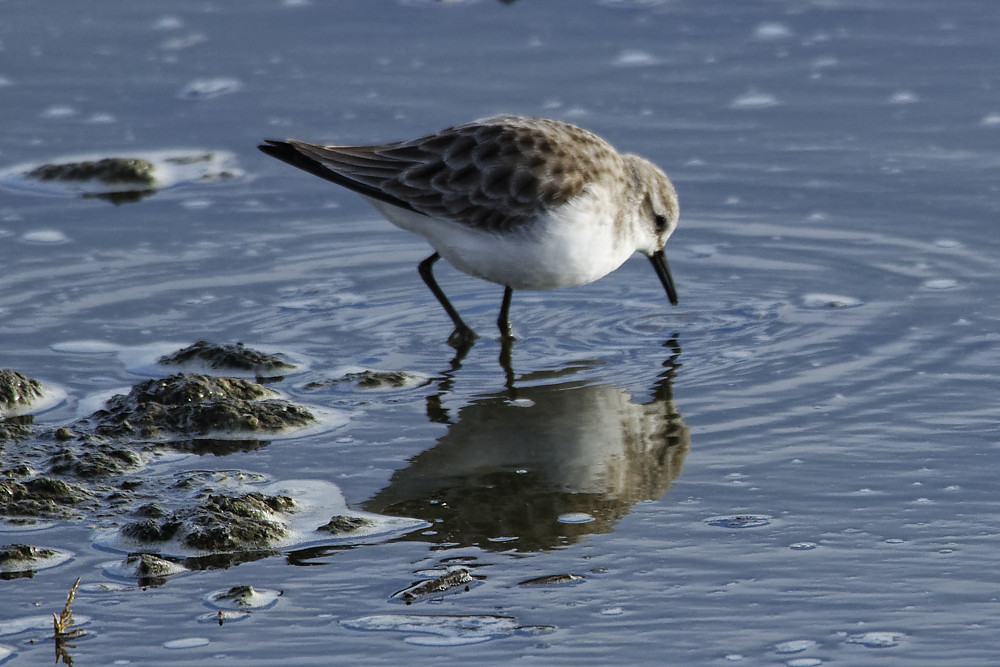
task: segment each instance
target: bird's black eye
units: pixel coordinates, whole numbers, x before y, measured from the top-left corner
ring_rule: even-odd
[[[654,216],[654,222],[657,232],[662,232],[666,229],[668,225],[666,217],[658,214]]]

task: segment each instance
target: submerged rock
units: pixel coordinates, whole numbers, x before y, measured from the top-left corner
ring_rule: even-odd
[[[374,522],[363,517],[358,517],[343,515],[332,516],[331,521],[315,529],[318,531],[328,532],[332,534],[343,534],[353,532],[361,528],[371,526]]]
[[[175,436],[202,436],[217,433],[276,431],[291,427],[299,427],[315,422],[315,417],[306,409],[283,400],[272,398],[276,393],[256,383],[238,378],[211,377],[199,374],[177,374],[161,379],[152,379],[135,386],[128,395],[116,395],[107,402],[105,407],[85,419],[96,424],[94,431],[97,435],[108,437],[137,437],[147,439]]]
[[[353,384],[360,389],[391,389],[406,388],[425,385],[432,381],[427,376],[399,371],[387,371],[366,370],[348,373],[341,377],[307,384],[304,388],[309,391],[314,391],[326,389],[343,384]]]
[[[253,372],[259,376],[276,375],[281,371],[295,369],[294,365],[287,362],[279,355],[271,355],[246,347],[241,343],[220,345],[201,340],[172,354],[161,357],[158,362],[165,365],[180,365],[190,363],[201,363],[213,369],[224,369]]]
[[[468,591],[470,586],[475,580],[466,568],[455,568],[436,578],[418,582],[403,590],[396,593],[393,597],[401,600],[407,604],[435,595],[439,595],[458,590]]]
[[[518,586],[537,586],[541,587],[548,586],[558,586],[579,583],[585,580],[586,576],[569,573],[564,574],[544,575],[519,582]]]
[[[421,383],[425,383],[430,380],[421,376],[417,376],[401,371],[377,371],[368,370],[358,373],[352,373],[345,376],[344,380],[357,382],[357,387],[367,389],[400,388],[414,386]]]

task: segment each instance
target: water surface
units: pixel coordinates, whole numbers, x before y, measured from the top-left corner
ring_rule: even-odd
[[[101,564],[123,555],[93,547],[93,521],[66,522],[31,531],[4,528],[0,539],[71,550],[73,559],[30,577],[1,581],[0,658],[20,666],[52,659],[47,613],[59,611],[75,578],[83,580],[73,609],[89,621],[71,653],[79,664],[470,664],[988,664],[998,652],[996,485],[1000,343],[997,302],[1000,15],[990,2],[938,0],[738,3],[717,1],[398,2],[69,3],[6,5],[0,31],[1,169],[83,155],[181,150],[231,153],[235,178],[177,184],[132,203],[0,189],[0,363],[66,392],[66,401],[34,418],[39,426],[63,424],[86,412],[89,399],[147,378],[144,350],[175,349],[201,339],[244,343],[292,355],[302,366],[276,387],[300,403],[349,412],[351,420],[335,430],[216,457],[191,455],[164,463],[150,475],[220,468],[336,484],[352,508],[422,518],[433,527],[381,543],[291,551],[222,569],[195,570],[143,591],[106,574]],[[492,329],[502,290],[440,265],[440,283],[482,339],[459,364],[445,341],[451,325],[415,272],[428,247],[382,220],[358,197],[261,155],[254,145],[267,136],[345,143],[397,140],[502,111],[573,121],[655,161],[672,176],[681,198],[681,224],[666,248],[682,303],[673,309],[642,257],[593,285],[550,293],[516,292],[511,317],[518,339],[506,370]],[[209,593],[240,584],[282,592],[274,605],[221,625],[204,621]],[[392,594],[455,564],[469,568],[482,584],[406,607]],[[361,369],[406,371],[431,381],[397,389],[306,386]],[[579,574],[569,585],[519,585],[538,576]]]

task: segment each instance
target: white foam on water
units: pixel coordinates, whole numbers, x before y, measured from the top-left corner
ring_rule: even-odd
[[[799,653],[815,646],[817,643],[812,640],[791,640],[777,644],[775,648],[775,652],[781,654],[786,654]]]
[[[730,108],[737,109],[762,109],[776,106],[780,104],[779,99],[775,96],[770,94],[757,91],[748,91],[734,99],[730,104]]]
[[[794,33],[787,25],[776,22],[765,22],[757,25],[754,31],[754,35],[757,39],[766,41],[784,39],[791,37]]]
[[[238,92],[244,87],[243,82],[237,78],[225,77],[216,77],[214,78],[203,78],[192,80],[181,89],[178,95],[179,99],[194,100],[209,99]]]
[[[40,229],[24,233],[19,239],[25,243],[40,245],[56,245],[70,243],[69,237],[63,231],[52,229]]]
[[[870,648],[885,648],[897,646],[899,641],[904,635],[900,633],[888,631],[876,631],[859,634],[849,635],[845,641],[849,644],[855,644],[864,646]]]
[[[952,279],[932,279],[924,282],[923,287],[930,290],[946,290],[953,289],[959,286],[959,281]]]
[[[350,629],[369,631],[388,631],[418,634],[406,637],[403,641],[410,644],[430,646],[450,646],[484,642],[493,639],[512,635],[519,629],[513,617],[482,615],[436,615],[384,614],[340,621],[341,625]]]
[[[661,59],[648,52],[639,50],[622,50],[614,60],[612,64],[616,66],[625,67],[638,67],[656,65],[662,63]]]
[[[182,638],[165,642],[162,645],[163,648],[173,650],[195,648],[205,646],[209,644],[210,640],[204,637],[189,637],[187,638]]]

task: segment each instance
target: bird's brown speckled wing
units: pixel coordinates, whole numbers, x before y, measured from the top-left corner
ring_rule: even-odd
[[[621,163],[621,156],[604,140],[580,128],[562,122],[513,116],[499,116],[449,128],[414,140],[367,146],[321,146],[293,140],[272,142],[260,147],[264,152],[365,195],[435,218],[447,219],[484,230],[503,231],[513,229],[546,210],[565,203],[581,193],[586,183],[602,178],[609,160]]]

